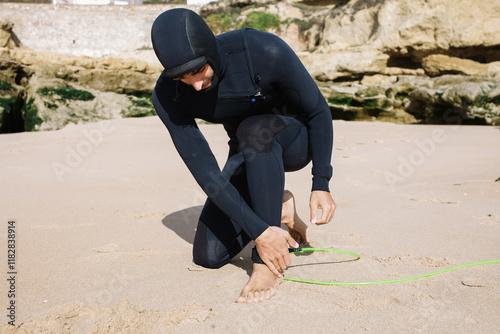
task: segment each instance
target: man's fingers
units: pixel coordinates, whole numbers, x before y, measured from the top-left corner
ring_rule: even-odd
[[[317,220],[316,214],[317,212],[317,206],[315,205],[313,206],[311,206],[310,210],[310,214],[311,220],[310,220],[312,224],[316,224]]]
[[[287,241],[288,245],[293,246],[291,247],[298,248],[300,246],[298,242],[294,239],[291,236],[287,231],[287,235],[285,237]]]
[[[325,205],[325,207],[322,207],[322,214],[321,218],[316,220],[316,224],[319,225],[326,224],[330,222],[333,218],[336,207],[335,203],[332,204],[334,205]]]
[[[318,225],[323,224],[326,219],[325,217],[327,216],[326,211],[324,204],[320,202],[315,201],[310,204],[310,211],[311,223],[314,224]]]
[[[256,240],[257,250],[262,260],[268,267],[278,278],[282,277],[281,273],[287,268],[291,261],[288,249],[288,245],[295,247],[299,247],[299,244],[288,234],[290,233],[279,227],[272,226],[266,231],[270,232],[264,232],[275,236],[271,238],[272,241],[267,241],[265,242]]]
[[[337,203],[333,202],[328,213],[328,218],[327,222],[329,222],[333,219],[336,208],[336,204]]]
[[[292,238],[289,232],[284,230],[285,229],[278,228],[275,230],[282,235],[285,239],[288,245],[289,245],[296,248],[300,246],[295,239]],[[288,255],[289,257],[289,255],[287,251],[285,256]],[[286,246],[285,244],[284,246]]]
[[[332,218],[331,211],[329,212],[325,210],[323,210],[323,213],[321,219],[318,219],[316,222],[317,226],[318,225],[326,224],[331,221]]]
[[[333,218],[334,213],[336,205],[332,198],[330,193],[326,191],[319,191],[314,190],[316,191],[312,191],[310,199],[310,207],[311,223],[319,225],[329,223]],[[319,218],[318,215],[317,210],[322,210],[321,216]]]
[[[318,220],[317,218],[316,224],[319,225],[325,224],[329,222],[330,212],[329,208],[327,208],[321,207],[321,209],[322,213],[320,218]]]
[[[279,271],[280,273],[284,272],[284,271],[287,267],[286,262],[283,258],[279,257],[281,258],[278,258]]]
[[[275,265],[270,261],[265,261],[265,263],[274,275],[278,277],[279,278],[281,278],[282,275],[281,274],[277,269]]]

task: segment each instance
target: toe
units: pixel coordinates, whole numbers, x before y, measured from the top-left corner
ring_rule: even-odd
[[[239,296],[236,301],[236,303],[246,303],[247,298],[244,296]]]
[[[244,288],[240,295],[237,299],[236,302],[239,303],[247,303],[248,301],[248,290]]]
[[[265,299],[268,300],[275,294],[275,291],[272,289],[268,289],[265,294]]]
[[[262,301],[266,300],[266,291],[259,291],[258,296],[258,302],[262,302]]]
[[[247,303],[253,303],[257,302],[257,298],[254,293],[255,292],[250,291],[249,293],[248,291],[247,298]]]

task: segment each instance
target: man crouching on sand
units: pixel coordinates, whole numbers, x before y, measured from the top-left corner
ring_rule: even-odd
[[[165,125],[179,154],[196,180],[208,197],[200,216],[193,245],[194,263],[210,268],[218,268],[226,264],[251,241],[256,242],[252,253],[253,273],[236,302],[258,302],[271,298],[276,292],[284,271],[290,263],[288,246],[299,247],[299,242],[305,242],[307,226],[296,216],[293,194],[284,190],[284,173],[304,168],[312,159],[312,190],[310,198],[311,223],[319,225],[327,223],[332,219],[336,206],[329,192],[329,181],[332,175],[331,161],[333,130],[330,109],[315,83],[291,48],[276,35],[251,29],[241,29],[215,36],[200,16],[191,10],[178,8],[161,13],[152,26],[152,42],[157,56],[164,68],[153,92],[153,102],[158,115]],[[229,137],[229,154],[224,169],[220,170],[208,144],[195,122],[196,118],[223,125]],[[317,209],[322,209],[322,217],[316,217]],[[281,228],[281,223],[287,225],[289,233]]]

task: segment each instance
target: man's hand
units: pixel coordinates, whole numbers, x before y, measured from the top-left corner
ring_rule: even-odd
[[[262,260],[277,277],[281,278],[284,271],[290,263],[290,256],[288,248],[288,245],[296,248],[300,246],[290,235],[287,231],[275,226],[269,226],[255,241],[257,250],[259,255]]]
[[[318,225],[325,224],[329,223],[332,219],[336,208],[336,205],[332,198],[330,192],[316,190],[312,192],[310,198],[310,211],[311,223]],[[321,217],[317,217],[317,210],[321,208],[322,212]]]

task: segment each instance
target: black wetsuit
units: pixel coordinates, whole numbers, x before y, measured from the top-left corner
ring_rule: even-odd
[[[205,91],[198,92],[182,82],[173,80],[163,73],[159,79],[153,93],[153,102],[158,115],[166,126],[177,150],[198,183],[209,197],[200,217],[194,243],[193,253],[195,262],[203,266],[215,268],[222,266],[238,253],[250,241],[255,239],[270,226],[280,226],[282,202],[284,187],[284,172],[304,168],[312,158],[312,190],[329,190],[329,180],[332,176],[331,157],[333,134],[331,112],[315,83],[291,48],[276,35],[251,29],[242,29],[217,36],[217,49],[220,62],[211,87]],[[197,126],[195,118],[217,123],[222,123],[229,137],[229,156],[224,169],[220,170],[207,142]],[[254,249],[253,260],[262,263]]]

